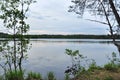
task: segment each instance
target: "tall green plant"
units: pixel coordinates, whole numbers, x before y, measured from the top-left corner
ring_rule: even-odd
[[[47,76],[47,80],[56,80],[55,76],[53,72],[48,72]]]
[[[9,71],[6,73],[5,80],[24,80],[24,72],[20,71],[16,71],[12,70],[14,71]]]
[[[65,79],[63,80],[70,80],[70,78],[69,74],[65,74]]]
[[[26,80],[42,80],[42,75],[39,73],[29,72]]]
[[[82,60],[86,58],[87,57],[82,56],[84,55],[79,54],[79,52],[80,51],[76,50],[75,51],[68,49],[67,48],[65,53],[71,57],[72,61],[72,65],[67,67],[68,69],[64,72],[66,73],[73,76],[74,77],[78,75],[78,73],[79,73],[84,70],[85,70],[83,66],[81,64]]]
[[[109,63],[105,64],[104,67],[106,70],[113,71],[117,71],[119,69],[120,63],[120,59],[118,58],[117,57],[116,53],[114,52],[113,51],[111,59],[110,57],[108,57],[109,61]]]
[[[29,24],[28,24],[24,21],[27,19],[26,14],[28,12],[30,4],[36,2],[33,0],[0,0],[0,7],[1,13],[0,18],[3,20],[4,26],[7,30],[9,30],[11,36],[12,34],[11,38],[7,39],[7,43],[6,41],[1,43],[1,47],[0,48],[3,56],[1,58],[5,59],[4,60],[4,66],[2,63],[1,66],[7,70],[11,70],[12,72],[12,69],[16,71],[17,69],[22,70],[22,63],[23,59],[26,59],[26,54],[23,54],[26,52],[29,47],[28,44],[29,46],[29,39],[27,39],[24,37],[24,33],[25,34],[28,32],[29,28]]]

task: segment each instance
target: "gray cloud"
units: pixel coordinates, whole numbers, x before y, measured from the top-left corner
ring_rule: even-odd
[[[30,7],[31,9],[29,13],[29,19],[27,21],[30,25],[31,26],[30,33],[32,33],[39,34],[37,33],[43,34],[48,33],[53,34],[57,34],[55,33],[60,34],[61,32],[61,34],[65,33],[69,34],[70,32],[70,34],[74,33],[73,34],[77,33],[90,34],[106,34],[107,32],[106,28],[108,27],[106,26],[98,23],[87,21],[76,17],[79,15],[75,15],[77,14],[66,12],[68,11],[68,7],[71,3],[71,0],[37,0],[37,3],[34,4]],[[93,20],[93,16],[90,16],[87,12],[84,16],[86,20],[87,17],[87,19],[92,18]]]

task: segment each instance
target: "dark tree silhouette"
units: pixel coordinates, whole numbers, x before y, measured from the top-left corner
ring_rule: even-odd
[[[83,16],[83,15],[86,9],[87,10],[91,12],[96,15],[105,16],[106,22],[103,22],[95,20],[90,19],[88,20],[93,21],[98,22],[103,24],[107,24],[109,27],[110,34],[114,44],[118,49],[118,50],[120,54],[120,45],[116,40],[117,36],[116,38],[116,34],[118,36],[120,36],[120,17],[119,13],[120,9],[120,0],[72,0],[72,1],[74,5],[70,6],[69,8],[69,12],[75,12],[77,14],[81,16]]]
[[[69,12],[76,12],[74,13],[81,15],[81,17],[84,13],[86,9],[87,10],[94,13],[95,14],[105,16],[107,23],[106,22],[96,21],[97,22],[104,23],[108,25],[109,25],[109,26],[111,37],[113,40],[114,43],[115,41],[115,36],[113,36],[119,34],[120,30],[120,15],[119,17],[120,3],[119,5],[120,1],[120,0],[73,0],[71,1],[75,4],[69,7]],[[112,21],[111,23],[111,15],[113,19],[113,16],[115,21],[116,22]],[[115,30],[112,28],[116,27],[117,29]],[[114,22],[115,24],[113,25]],[[94,21],[93,19],[92,21]]]
[[[9,34],[14,35],[10,38],[5,38],[6,40],[1,42],[0,47],[0,55],[3,55],[1,56],[0,57],[1,58],[5,60],[3,60],[4,62],[4,66],[2,63],[0,66],[6,71],[10,71],[15,70],[15,71],[19,70],[22,71],[22,63],[23,59],[26,59],[27,58],[25,52],[26,54],[28,47],[29,49],[29,39],[27,39],[23,36],[28,32],[29,28],[29,24],[28,24],[24,21],[27,19],[26,14],[29,9],[30,4],[36,2],[33,0],[0,0],[0,17],[3,21],[5,29],[6,27],[11,33]]]

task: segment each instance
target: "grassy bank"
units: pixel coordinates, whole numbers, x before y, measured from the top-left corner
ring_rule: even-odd
[[[105,70],[104,68],[101,70],[95,70],[91,72],[87,71],[89,72],[84,72],[80,74],[82,75],[80,75],[76,78],[74,79],[77,80],[120,80],[120,67],[119,70],[116,71],[116,72]]]
[[[87,59],[87,57],[82,56],[84,55],[79,54],[79,51],[77,50],[73,51],[68,49],[66,49],[66,54],[70,56],[72,60],[72,65],[70,66],[68,66],[68,68],[65,72],[68,74],[73,76],[74,77],[70,80],[120,80],[120,75],[119,77],[120,73],[120,61],[119,57],[117,57],[116,53],[113,52],[112,55],[111,59],[109,56],[108,58],[109,62],[106,64],[102,66],[98,66],[95,61],[96,60],[91,59]],[[88,63],[83,65],[85,66],[81,65],[83,64],[81,64],[84,60],[84,63]],[[88,68],[84,67],[86,66],[88,66]]]
[[[119,77],[120,73],[120,67],[118,65],[107,63],[109,64],[105,64],[104,67],[100,67],[96,66],[89,67],[89,69],[87,70],[85,70],[81,72],[73,79],[71,80],[120,80],[120,75]]]

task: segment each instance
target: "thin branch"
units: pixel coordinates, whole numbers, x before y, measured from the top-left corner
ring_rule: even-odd
[[[100,21],[88,19],[84,19],[86,20],[94,22],[97,22],[103,24],[108,25],[108,23]]]

